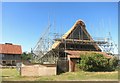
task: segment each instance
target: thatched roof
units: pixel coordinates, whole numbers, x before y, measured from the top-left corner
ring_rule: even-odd
[[[68,39],[68,37],[72,34],[73,34],[75,29],[79,27],[76,26],[80,26],[81,29],[89,40],[90,41],[94,41],[88,32],[87,32],[85,24],[82,20],[77,20],[75,24],[73,25],[71,29],[66,32],[62,37],[62,39]],[[57,48],[60,44],[62,42],[58,41],[54,41],[56,42],[52,45],[52,49],[53,49]],[[95,43],[94,46],[97,50],[101,50],[100,49]],[[78,33],[77,35],[79,35]]]
[[[76,26],[80,24],[80,25],[82,29],[87,35],[91,40],[92,40],[91,36],[89,34],[85,28],[86,28],[86,27],[83,21],[81,20],[77,20],[76,22],[69,31],[65,33],[62,37],[63,39],[67,39],[67,38],[73,31],[76,27]]]

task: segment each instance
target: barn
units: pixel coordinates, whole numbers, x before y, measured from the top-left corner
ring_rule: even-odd
[[[1,57],[0,60],[1,58],[0,63],[2,66],[16,66],[16,63],[21,62],[21,58],[22,50],[20,45],[14,45],[11,43],[6,43],[4,44],[0,44],[0,56]]]
[[[80,55],[87,53],[97,53],[102,54],[107,57],[111,57],[107,54],[108,53],[102,52],[102,50],[99,45],[101,44],[102,45],[108,43],[105,41],[94,41],[94,40],[87,30],[85,23],[81,20],[77,20],[73,26],[65,33],[60,38],[56,38],[54,39],[54,43],[52,44],[51,49],[49,49],[46,53],[42,50],[44,46],[45,45],[43,41],[45,40],[41,40],[45,38],[41,38],[40,41],[41,43],[37,45],[36,46],[36,50],[33,50],[33,56],[36,62],[43,64],[46,62],[50,64],[57,64],[57,71],[61,73],[62,72],[72,72],[76,71],[76,66],[77,66],[76,64],[81,60]],[[39,47],[41,46],[42,48]],[[43,47],[42,46],[43,44]]]

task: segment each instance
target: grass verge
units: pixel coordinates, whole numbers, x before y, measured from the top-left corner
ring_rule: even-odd
[[[2,70],[2,80],[5,81],[52,81],[50,80],[55,81],[62,81],[60,80],[65,81],[69,81],[74,80],[72,81],[85,80],[102,80],[102,81],[106,80],[110,81],[108,80],[116,80],[114,81],[118,80],[118,71],[108,72],[86,72],[82,71],[76,72],[67,72],[59,75],[51,76],[46,76],[32,77],[24,77],[20,76],[18,71],[15,69],[0,69],[1,72]]]

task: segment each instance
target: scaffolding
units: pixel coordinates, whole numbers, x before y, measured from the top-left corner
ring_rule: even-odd
[[[73,27],[70,32],[69,30],[66,34],[71,33],[67,39],[67,37],[65,33],[62,37],[61,34],[55,33],[54,32],[52,37],[51,35],[52,33],[50,31],[51,25],[49,24],[45,32],[41,37],[34,48],[33,48],[31,52],[33,56],[34,60],[35,63],[48,64],[54,64],[58,61],[57,60],[61,59],[65,59],[65,60],[67,59],[67,55],[65,51],[66,50],[72,50],[72,49],[76,50],[75,48],[75,44],[78,51],[78,49],[80,49],[84,50],[85,47],[85,51],[87,47],[89,51],[101,51],[108,53],[112,53],[115,47],[117,47],[117,45],[113,42],[110,40],[113,38],[105,38],[99,39],[101,38],[93,39],[91,38],[89,34],[87,34],[86,33],[88,32],[85,30],[84,29],[85,25],[83,22],[80,27],[77,22],[75,26],[74,24],[75,30]],[[58,45],[59,43],[59,46],[55,45],[57,46],[54,48],[52,48],[52,45],[57,42]],[[96,50],[92,47],[93,44],[96,48],[98,45],[98,49]],[[78,34],[76,37],[76,33]],[[87,35],[83,35],[85,34],[86,34]],[[75,34],[75,39],[74,37]],[[74,44],[74,48],[73,46]],[[73,30],[75,31],[72,31]],[[83,47],[80,47],[81,46]]]
[[[37,63],[46,64],[50,63],[48,64],[55,63],[56,63],[57,59],[58,61],[59,52],[56,52],[56,50],[51,48],[53,44],[55,41],[52,39],[57,38],[58,38],[59,34],[57,33],[52,33],[50,32],[51,24],[49,24],[42,36],[39,38],[39,40],[35,46],[31,51],[33,57],[33,61],[31,62]]]

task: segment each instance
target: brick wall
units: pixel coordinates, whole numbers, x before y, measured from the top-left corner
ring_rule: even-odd
[[[20,70],[21,76],[43,76],[56,75],[56,66],[51,66],[37,65],[26,65],[22,67],[21,68],[21,72]]]

